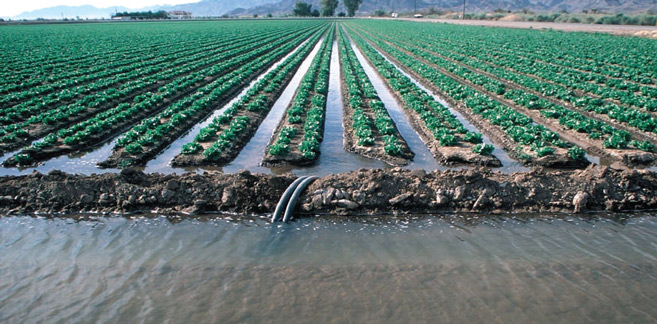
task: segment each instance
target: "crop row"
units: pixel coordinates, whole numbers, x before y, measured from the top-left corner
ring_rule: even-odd
[[[152,25],[108,25],[60,26],[54,29],[43,26],[29,28],[16,26],[0,31],[0,46],[4,65],[0,69],[0,88],[5,84],[23,85],[24,89],[64,78],[86,75],[104,65],[112,63],[119,64],[132,58],[140,58],[151,52],[157,52],[160,48],[162,55],[172,51],[195,49],[201,44],[212,42],[221,42],[260,32],[291,30],[289,27],[308,25],[307,22],[265,23],[255,29],[251,23],[237,22],[222,24],[200,23],[190,24],[163,24],[156,27]]]
[[[537,72],[535,67],[530,70],[524,69],[522,65],[517,64],[517,60],[509,59],[503,64],[514,67],[506,69],[479,59],[468,57],[473,56],[486,55],[485,53],[468,53],[468,55],[450,54],[449,50],[443,47],[424,44],[418,44],[418,47],[424,48],[437,56],[443,56],[458,64],[466,65],[491,74],[498,78],[515,84],[541,95],[561,101],[567,106],[576,107],[595,114],[607,115],[610,119],[645,132],[657,132],[657,118],[649,113],[607,102],[599,98],[583,95],[576,95],[570,90],[558,84],[543,81],[544,78],[554,78],[560,74],[546,69],[544,72]],[[641,105],[644,109],[652,111],[657,109],[657,100],[651,99],[643,99]],[[613,91],[618,98],[629,98],[634,97],[633,90],[628,89],[619,95],[620,91]],[[568,80],[567,84],[574,85],[581,85],[587,83],[580,80]],[[558,105],[548,104],[550,109],[561,110],[560,115],[566,113]],[[529,96],[528,100],[534,101],[534,105],[546,105],[539,104],[539,100],[534,100],[535,96]],[[650,143],[645,141],[640,146],[645,147]],[[534,73],[541,76],[541,79],[529,74]],[[598,85],[590,85],[590,88],[598,88]],[[501,87],[499,91],[505,91]],[[598,118],[606,118],[602,116]]]
[[[236,45],[241,46],[247,40],[257,41],[271,37],[278,33],[268,33],[264,35],[248,35],[226,42],[219,43],[215,40],[208,40],[203,43],[196,44],[193,48],[185,48],[181,50],[174,50],[168,47],[158,51],[130,59],[112,63],[98,65],[76,78],[73,74],[81,73],[74,69],[69,73],[61,73],[62,80],[31,87],[21,92],[5,94],[0,102],[0,107],[5,106],[9,103],[21,103],[11,108],[1,109],[0,114],[19,113],[27,109],[35,109],[39,110],[43,107],[48,107],[119,84],[135,78],[144,76],[185,63],[186,59],[193,58],[197,60],[217,54],[217,50],[226,50]]]
[[[473,113],[482,117],[489,123],[498,127],[516,144],[516,151],[512,153],[518,158],[528,161],[553,154],[558,148],[567,149],[569,157],[573,160],[580,160],[584,158],[584,151],[580,148],[575,147],[561,139],[558,134],[549,130],[543,126],[537,124],[530,118],[499,102],[489,95],[459,82],[454,78],[422,62],[410,54],[375,37],[368,37],[369,41],[378,47],[385,53],[393,57],[402,65],[418,74],[423,78],[430,81],[434,86],[449,97],[462,104]]]
[[[407,159],[412,158],[413,154],[399,133],[393,121],[356,56],[344,31],[340,28],[338,40],[343,82],[347,92],[342,94],[346,100],[345,104],[351,111],[350,122],[353,134],[355,134],[356,140],[354,150],[359,151],[358,147],[377,147],[382,144],[383,154],[381,158],[385,159],[385,155]]]
[[[234,104],[213,120],[199,132],[192,142],[183,145],[182,152],[174,158],[173,164],[177,166],[196,165],[222,165],[232,161],[255,133],[260,124],[291,79],[294,73],[314,47],[324,33],[322,32],[315,35],[293,54],[269,72],[253,86]]]
[[[124,83],[118,89],[112,88],[89,95],[71,104],[49,109],[30,117],[26,121],[6,126],[0,130],[0,142],[4,147],[13,148],[20,146],[27,140],[41,136],[65,126],[73,121],[81,120],[112,106],[113,103],[123,102],[135,95],[153,88],[160,82],[171,80],[188,74],[199,80],[195,82],[208,82],[203,80],[207,76],[217,75],[223,71],[223,65],[217,63],[239,55],[257,55],[265,52],[272,47],[265,45],[271,42],[271,37],[257,42],[253,42],[246,39],[238,44],[229,46],[226,50],[218,51],[212,56],[203,58],[194,56],[184,58],[180,65],[166,65],[167,69],[154,71],[154,74],[148,75],[143,78]],[[186,92],[188,86],[181,86],[165,89],[174,93]],[[285,36],[279,40],[281,44],[297,36],[299,32]],[[43,124],[50,127],[34,127]],[[30,128],[36,129],[29,133]]]
[[[5,80],[0,86],[0,94],[4,95],[0,102],[0,107],[4,107],[9,103],[22,100],[32,95],[45,95],[51,92],[81,85],[103,74],[116,70],[122,70],[138,62],[143,64],[147,61],[155,59],[164,59],[164,56],[185,52],[193,52],[189,47],[191,41],[164,44],[147,49],[135,50],[128,53],[120,52],[104,56],[102,64],[90,64],[99,57],[93,57],[77,62],[70,62],[62,67],[58,74],[45,74],[33,76],[26,80],[20,72],[5,76]],[[206,49],[216,46],[217,40],[209,39],[204,39],[196,44]],[[23,63],[24,70],[30,70],[29,64]]]
[[[414,39],[413,43],[423,48],[428,49],[470,65],[479,65],[482,69],[491,70],[501,67],[519,77],[527,75],[531,78],[528,82],[541,84],[541,91],[549,95],[570,97],[574,96],[573,90],[589,93],[593,98],[578,101],[583,105],[595,99],[601,98],[611,102],[615,102],[644,109],[648,111],[657,111],[657,88],[650,86],[644,86],[622,80],[610,78],[573,68],[539,60],[540,56],[527,54],[527,58],[518,54],[503,50],[489,48],[479,45],[473,45],[474,49],[465,50],[459,47],[455,48],[436,38],[430,40],[424,39]]]
[[[643,150],[651,151],[655,148],[650,142],[633,140],[630,133],[616,128],[601,120],[588,117],[581,113],[537,96],[517,89],[507,89],[505,84],[496,79],[475,70],[469,66],[460,64],[445,58],[438,54],[421,48],[397,42],[397,46],[449,72],[485,89],[490,93],[501,96],[515,104],[531,110],[537,110],[543,112],[549,111],[551,113],[542,113],[542,117],[558,120],[561,125],[568,129],[572,129],[580,133],[587,133],[592,140],[603,140],[602,144],[605,148],[624,149],[630,145]],[[517,81],[523,85],[534,88],[537,83]],[[511,73],[504,73],[508,78],[519,79],[524,76],[513,77]]]
[[[503,48],[495,48],[487,44],[472,43],[466,51],[462,46],[457,46],[452,42],[447,42],[442,39],[434,37],[429,40],[425,38],[424,40],[417,39],[413,42],[421,46],[429,46],[441,53],[447,54],[451,52],[466,56],[471,56],[487,63],[491,63],[519,73],[523,73],[559,84],[573,90],[579,90],[601,98],[617,101],[621,103],[650,111],[657,111],[657,89],[652,84],[648,86],[623,79],[584,70],[580,66],[567,61],[546,59],[545,55],[529,52],[518,52]],[[459,40],[459,44],[464,45],[463,40]]]
[[[304,76],[290,106],[286,112],[286,116],[281,121],[277,131],[272,137],[272,141],[266,150],[264,161],[268,163],[279,163],[283,161],[294,164],[307,164],[315,161],[320,153],[320,144],[322,140],[328,87],[330,60],[334,39],[335,27],[331,27],[318,53],[313,60],[307,72]],[[300,141],[294,138],[301,138]]]
[[[454,48],[459,47],[466,47],[475,52],[488,52],[503,51],[518,56],[522,56],[542,62],[548,62],[582,71],[588,71],[609,78],[619,78],[629,81],[653,86],[657,77],[657,71],[649,68],[654,62],[654,57],[650,55],[657,50],[653,40],[628,37],[619,37],[603,34],[548,32],[537,33],[530,30],[502,30],[467,28],[462,28],[455,32],[451,26],[440,26],[445,28],[443,35],[450,35],[443,38]],[[430,33],[422,32],[422,34],[432,39]],[[437,34],[434,29],[432,35]],[[474,41],[483,39],[487,41]]]
[[[143,164],[149,159],[204,117],[218,105],[225,102],[238,90],[263,70],[297,46],[299,42],[290,42],[276,48],[259,59],[250,61],[238,70],[224,76],[219,80],[201,89],[195,93],[175,103],[156,116],[146,119],[126,133],[118,142],[111,157],[102,165],[107,166],[122,166]],[[319,33],[308,42],[313,42]]]
[[[23,93],[25,97],[31,97],[32,99],[14,106],[0,110],[1,117],[0,123],[9,125],[23,121],[41,112],[47,111],[72,99],[85,95],[84,101],[78,101],[82,105],[91,103],[99,91],[112,87],[116,87],[131,81],[140,80],[146,80],[150,77],[156,76],[163,70],[169,70],[175,68],[182,68],[189,64],[197,65],[205,60],[212,62],[215,56],[234,49],[245,50],[244,44],[248,44],[245,39],[235,44],[227,44],[228,46],[201,51],[194,53],[181,53],[157,61],[155,65],[130,66],[127,72],[119,70],[111,71],[106,71],[98,75],[91,75],[98,81],[72,89],[68,89],[42,97],[38,89],[31,89]]]
[[[467,131],[463,124],[445,107],[437,101],[428,93],[415,84],[394,65],[387,60],[357,33],[351,33],[352,38],[400,100],[411,120],[420,121],[414,123],[415,129],[424,138],[433,154],[449,164],[450,158],[454,159],[453,149],[441,151],[440,146],[445,147],[449,146],[462,148],[481,155],[491,155],[494,146],[487,144],[483,144],[483,137],[481,133]],[[459,163],[475,163],[500,166],[499,160],[492,158],[475,157],[466,158],[464,152],[459,152]],[[435,143],[439,145],[431,145]]]
[[[28,164],[51,156],[65,153],[73,148],[83,148],[103,141],[108,136],[136,122],[154,112],[158,111],[166,102],[183,96],[202,82],[213,85],[202,90],[209,92],[211,88],[220,87],[224,91],[236,85],[227,82],[235,77],[244,82],[253,74],[250,63],[263,59],[264,65],[283,53],[308,36],[313,31],[300,31],[290,39],[286,38],[273,41],[262,41],[264,46],[257,46],[257,50],[238,55],[203,70],[180,77],[159,89],[154,93],[146,93],[135,97],[132,104],[123,103],[92,118],[57,132],[58,139],[54,142],[44,141],[36,143],[29,148],[18,154],[14,160],[20,164]],[[175,123],[190,116],[172,114],[168,120]],[[183,100],[177,107],[183,108],[186,102]],[[162,113],[175,112],[173,108]],[[219,77],[211,83],[207,80]],[[281,51],[275,51],[279,46]],[[149,125],[155,128],[159,125]],[[198,110],[198,105],[193,108]],[[10,158],[7,163],[12,163]]]

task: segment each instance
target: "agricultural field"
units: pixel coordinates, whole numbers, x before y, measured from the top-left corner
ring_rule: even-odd
[[[319,167],[323,173],[360,169],[367,160],[380,161],[386,165],[422,168],[410,143],[422,143],[440,167],[479,166],[498,168],[508,164],[557,168],[583,168],[591,163],[651,167],[657,155],[657,44],[654,40],[598,34],[492,28],[380,20],[295,20],[239,21],[17,26],[0,28],[0,151],[4,168],[31,168],[63,157],[80,160],[93,155],[97,170],[143,167],[166,156],[168,170],[225,167],[245,159],[269,167]],[[340,170],[322,159],[322,149],[328,145],[340,145],[343,151],[332,160],[356,161]],[[326,120],[339,110],[342,137],[325,142],[326,125],[336,125],[336,120]],[[258,144],[258,155],[239,155],[250,145]],[[250,143],[264,135],[266,143]],[[281,108],[280,119],[270,112]]]
[[[325,18],[281,19],[263,16],[246,19],[50,23],[10,22],[0,23],[0,296],[0,323],[45,322],[240,322],[489,323],[549,323],[553,322],[650,323],[656,321],[657,211],[657,40],[592,33],[497,28],[387,19]]]

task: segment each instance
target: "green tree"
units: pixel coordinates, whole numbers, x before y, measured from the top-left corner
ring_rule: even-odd
[[[293,14],[296,16],[306,17],[311,16],[312,10],[312,5],[302,1],[295,2],[295,6],[293,10]]]
[[[321,7],[322,5],[321,11],[321,15],[324,16],[333,16],[338,5],[339,5],[339,1],[337,0],[321,0]]]
[[[362,4],[362,0],[343,0],[344,2],[344,4],[347,9],[347,14],[349,17],[353,17],[358,9],[359,5]]]
[[[313,9],[315,10],[312,10],[311,15],[313,17],[320,17],[320,13],[317,9]]]

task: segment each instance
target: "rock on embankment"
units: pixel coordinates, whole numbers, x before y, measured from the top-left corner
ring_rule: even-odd
[[[592,166],[584,170],[562,171],[536,169],[529,172],[507,175],[482,169],[425,173],[421,170],[362,170],[320,178],[307,188],[300,201],[299,212],[311,214],[376,214],[450,212],[566,212],[640,210],[657,209],[657,173],[610,167]],[[161,213],[231,212],[249,214],[272,213],[280,196],[295,177],[290,175],[279,176],[255,174],[245,171],[234,174],[211,173],[174,175],[146,174],[128,168],[119,174],[82,176],[53,171],[46,175],[36,173],[25,176],[0,178],[0,213],[7,214],[41,212],[50,213],[155,211]]]

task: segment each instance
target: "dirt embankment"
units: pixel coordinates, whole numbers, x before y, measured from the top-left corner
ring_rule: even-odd
[[[323,177],[314,182],[302,195],[298,209],[299,214],[343,214],[347,215],[452,212],[489,212],[495,214],[513,212],[558,212],[644,210],[657,208],[657,174],[647,171],[636,171],[619,166],[613,167],[591,166],[585,170],[559,171],[538,168],[529,172],[507,175],[485,169],[425,172],[421,170],[410,171],[399,168],[388,170],[363,170]],[[255,174],[245,171],[234,174],[213,173],[173,175],[147,174],[131,169],[125,169],[121,173],[85,176],[53,171],[46,175],[36,173],[26,176],[0,178],[0,214],[101,212],[118,213],[145,211],[167,214],[188,214],[208,212],[229,212],[247,214],[271,214],[284,190],[295,178],[290,175],[279,176]]]

